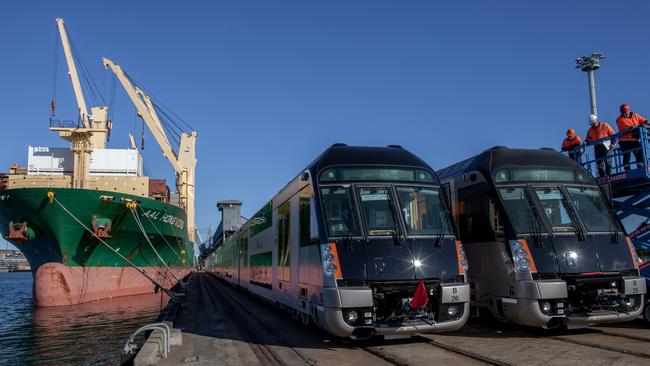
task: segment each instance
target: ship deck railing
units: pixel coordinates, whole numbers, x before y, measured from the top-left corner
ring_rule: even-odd
[[[52,128],[78,128],[83,127],[83,124],[79,122],[81,121],[67,120],[62,120],[58,119],[50,118],[50,122],[49,127]]]

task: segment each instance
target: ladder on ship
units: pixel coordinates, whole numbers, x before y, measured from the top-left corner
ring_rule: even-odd
[[[649,162],[650,154],[648,150],[650,146],[647,127],[639,126],[633,129],[595,141],[584,146],[576,147],[576,159],[595,177],[598,184],[611,195],[615,210],[641,257],[650,260],[650,175]],[[640,143],[636,148],[630,150],[630,162],[627,168],[623,163],[623,152],[619,146],[614,144],[619,138],[630,133],[637,137]],[[591,146],[608,141],[614,148],[610,150],[608,157],[596,159]],[[611,173],[604,176],[599,176],[598,165],[604,163],[606,159],[611,159]],[[641,152],[641,161],[637,162],[635,154]]]

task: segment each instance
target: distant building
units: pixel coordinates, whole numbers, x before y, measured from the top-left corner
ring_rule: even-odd
[[[209,238],[199,246],[199,260],[200,264],[219,246],[231,235],[237,231],[247,220],[245,217],[241,216],[240,209],[243,203],[237,200],[225,200],[217,203],[217,208],[222,214],[222,218],[216,231],[213,236]]]

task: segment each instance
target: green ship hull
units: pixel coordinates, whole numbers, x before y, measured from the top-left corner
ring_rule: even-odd
[[[155,285],[139,272],[143,270],[166,287],[170,286],[189,271],[194,258],[193,245],[187,240],[186,213],[179,207],[153,199],[114,192],[94,190],[57,188],[20,188],[0,191],[0,230],[5,237],[9,237],[11,231],[22,230],[23,237],[9,240],[24,253],[34,273],[34,293],[37,304],[42,306],[63,305],[95,300],[100,298],[121,296],[154,291]],[[100,240],[94,235],[93,223],[106,229],[106,237]]]

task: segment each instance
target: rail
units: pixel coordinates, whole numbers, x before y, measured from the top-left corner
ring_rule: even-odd
[[[595,177],[601,180],[610,181],[614,180],[616,181],[634,179],[639,179],[650,180],[650,171],[647,169],[650,155],[648,151],[649,144],[647,127],[643,126],[639,126],[583,145],[576,146],[573,151],[575,160],[577,161]],[[609,144],[611,147],[606,156],[596,158],[594,153],[594,159],[586,148],[594,145]],[[620,146],[620,138],[631,133],[638,144],[637,146],[624,150]],[[604,165],[609,159],[611,170],[606,175],[599,175],[598,164]],[[627,165],[624,164],[623,157],[626,153],[630,153],[630,160]],[[641,154],[641,161],[637,162],[636,156],[640,150]]]

